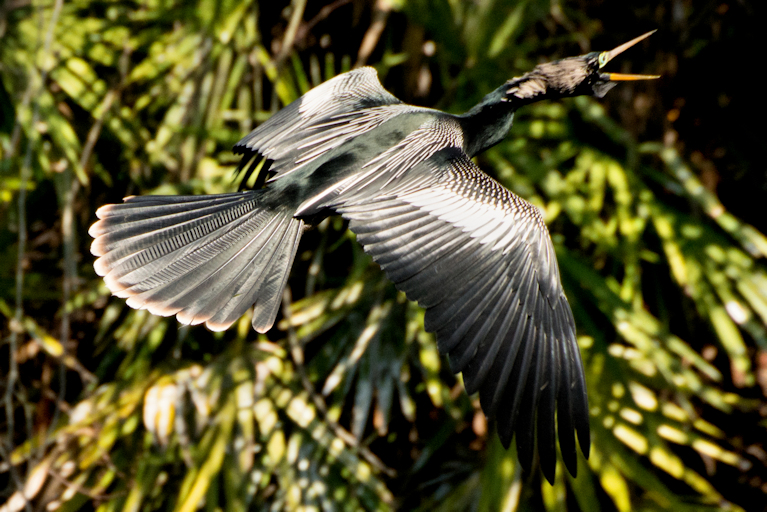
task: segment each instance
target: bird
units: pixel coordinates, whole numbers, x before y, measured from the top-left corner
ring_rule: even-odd
[[[303,231],[331,215],[343,216],[360,244],[401,292],[425,309],[424,329],[435,333],[439,352],[447,357],[453,373],[462,373],[466,393],[479,393],[480,406],[487,417],[495,420],[500,443],[507,449],[515,436],[520,465],[529,472],[536,454],[544,477],[552,483],[556,472],[556,437],[567,471],[577,476],[576,438],[586,459],[590,451],[589,413],[583,364],[576,338],[574,318],[562,286],[553,244],[540,211],[484,173],[471,159],[507,137],[517,109],[537,101],[587,95],[601,98],[620,81],[659,78],[602,71],[613,58],[653,34],[653,30],[611,50],[539,64],[531,71],[507,81],[460,116],[404,103],[383,88],[373,67],[363,67],[343,73],[318,86],[274,114],[235,145],[233,152],[243,155],[237,170],[245,184],[259,166],[257,185],[230,193],[194,196],[132,196],[97,209],[98,220],[90,228],[95,269],[115,296],[125,298],[129,306],[163,316],[175,316],[181,324],[204,324],[213,331],[225,330],[252,307],[252,327],[261,334],[272,328]]]

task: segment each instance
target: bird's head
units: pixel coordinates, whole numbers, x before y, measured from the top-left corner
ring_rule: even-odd
[[[618,55],[651,35],[655,30],[640,36],[609,51],[589,53],[581,56],[562,59],[557,61],[541,64],[525,75],[507,82],[506,101],[527,103],[547,99],[586,95],[602,97],[620,81],[629,81],[655,79],[660,77],[655,75],[643,75],[606,72],[602,69]]]

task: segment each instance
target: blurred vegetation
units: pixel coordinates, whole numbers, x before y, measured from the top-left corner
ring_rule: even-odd
[[[767,510],[767,216],[763,214],[767,179],[762,165],[766,128],[753,120],[765,106],[742,72],[761,46],[756,27],[764,11],[756,2],[671,2],[387,0],[214,1],[7,0],[0,7],[0,366],[2,374],[0,510],[523,510]],[[422,325],[423,312],[390,285],[337,218],[327,219],[303,239],[277,328],[259,337],[245,318],[224,334],[129,309],[121,299],[113,299],[93,270],[87,233],[97,207],[135,193],[215,193],[234,190],[232,145],[259,122],[313,86],[356,65],[374,65],[388,89],[409,102],[460,112],[507,79],[545,60],[610,48],[655,27],[659,33],[621,57],[613,69],[664,75],[654,83],[623,84],[601,100],[585,98],[539,104],[519,112],[509,139],[478,159],[481,167],[543,210],[555,241],[566,291],[574,310],[589,386],[593,448],[575,480],[559,468],[554,487],[519,468],[513,451],[504,452],[473,397],[468,397]]]

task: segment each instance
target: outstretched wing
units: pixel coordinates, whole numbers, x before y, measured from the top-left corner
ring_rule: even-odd
[[[307,164],[326,152],[357,136],[369,131],[402,112],[419,109],[403,103],[384,89],[378,79],[376,69],[369,67],[363,67],[342,74],[314,88],[278,112],[236,144],[233,151],[244,155],[239,169],[243,169],[255,156],[253,163],[246,172],[243,182],[247,180],[259,160],[259,155],[271,161],[269,171],[275,173],[274,179],[278,179]]]
[[[398,173],[379,173],[380,187],[361,187],[337,194],[333,208],[347,218],[360,243],[401,291],[426,309],[425,328],[436,333],[440,352],[448,355],[453,371],[462,371],[467,392],[479,391],[481,406],[488,417],[496,417],[500,438],[506,447],[516,434],[520,462],[527,468],[531,466],[536,430],[542,470],[551,482],[555,471],[555,421],[565,462],[572,475],[577,470],[573,429],[577,431],[582,450],[588,455],[590,441],[584,374],[576,340],[573,316],[562,289],[554,250],[546,227],[537,208],[517,196],[483,173],[459,148],[448,144],[414,165],[397,179],[391,178]]]

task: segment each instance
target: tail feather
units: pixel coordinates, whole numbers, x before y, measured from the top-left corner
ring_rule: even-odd
[[[303,230],[303,221],[293,221],[286,232],[282,242],[277,246],[278,251],[273,255],[272,264],[276,272],[271,273],[263,282],[259,291],[259,298],[255,305],[252,320],[252,325],[255,330],[262,333],[267,332],[272,326],[280,305],[282,292],[285,286],[298,246]]]
[[[220,307],[237,288],[244,275],[255,274],[255,278],[270,270],[266,264],[269,258],[268,251],[261,244],[269,245],[271,237],[278,237],[279,221],[275,218],[267,222],[263,229],[255,233],[248,229],[248,221],[233,226],[231,231],[219,237],[208,237],[197,241],[197,248],[189,254],[179,257],[173,263],[153,272],[153,266],[142,267],[141,274],[149,274],[122,293],[139,293],[128,298],[129,306],[140,308],[147,304],[165,316],[177,313],[179,321],[186,324],[197,324],[207,320],[212,310]],[[252,304],[253,300],[239,311],[238,317]],[[125,277],[136,281],[133,271]]]
[[[95,265],[98,275],[106,275],[108,269],[114,270],[119,263],[125,272],[145,266],[148,262],[173,253],[191,240],[218,233],[235,221],[244,219],[255,211],[258,201],[256,192],[250,191],[235,197],[208,196],[208,200],[179,201],[172,197],[165,203],[157,203],[158,199],[147,201],[138,197],[127,198],[125,203],[102,206],[96,213],[100,220],[90,228],[89,233],[94,239],[90,250],[94,255],[101,256]]]
[[[278,223],[276,218],[269,218],[268,212],[263,211],[242,217],[210,233],[203,235],[193,231],[184,234],[181,245],[160,239],[156,246],[147,248],[116,263],[105,277],[107,284],[115,283],[120,293],[134,295],[151,290],[156,290],[156,300],[168,301],[177,296],[179,291],[191,290],[205,280],[238,268],[259,249],[259,242],[263,242],[273,235]],[[169,246],[179,246],[167,252]]]
[[[263,190],[208,196],[148,196],[127,198],[125,203],[105,206],[97,211],[99,219],[88,232],[95,238],[91,250],[98,258],[94,266],[115,295],[126,298],[129,305],[164,316],[176,315],[179,321],[186,324],[206,323],[211,330],[224,330],[255,303],[253,323],[259,332],[266,332],[273,324],[302,230],[303,222],[293,217],[293,212],[285,206],[265,207]]]

